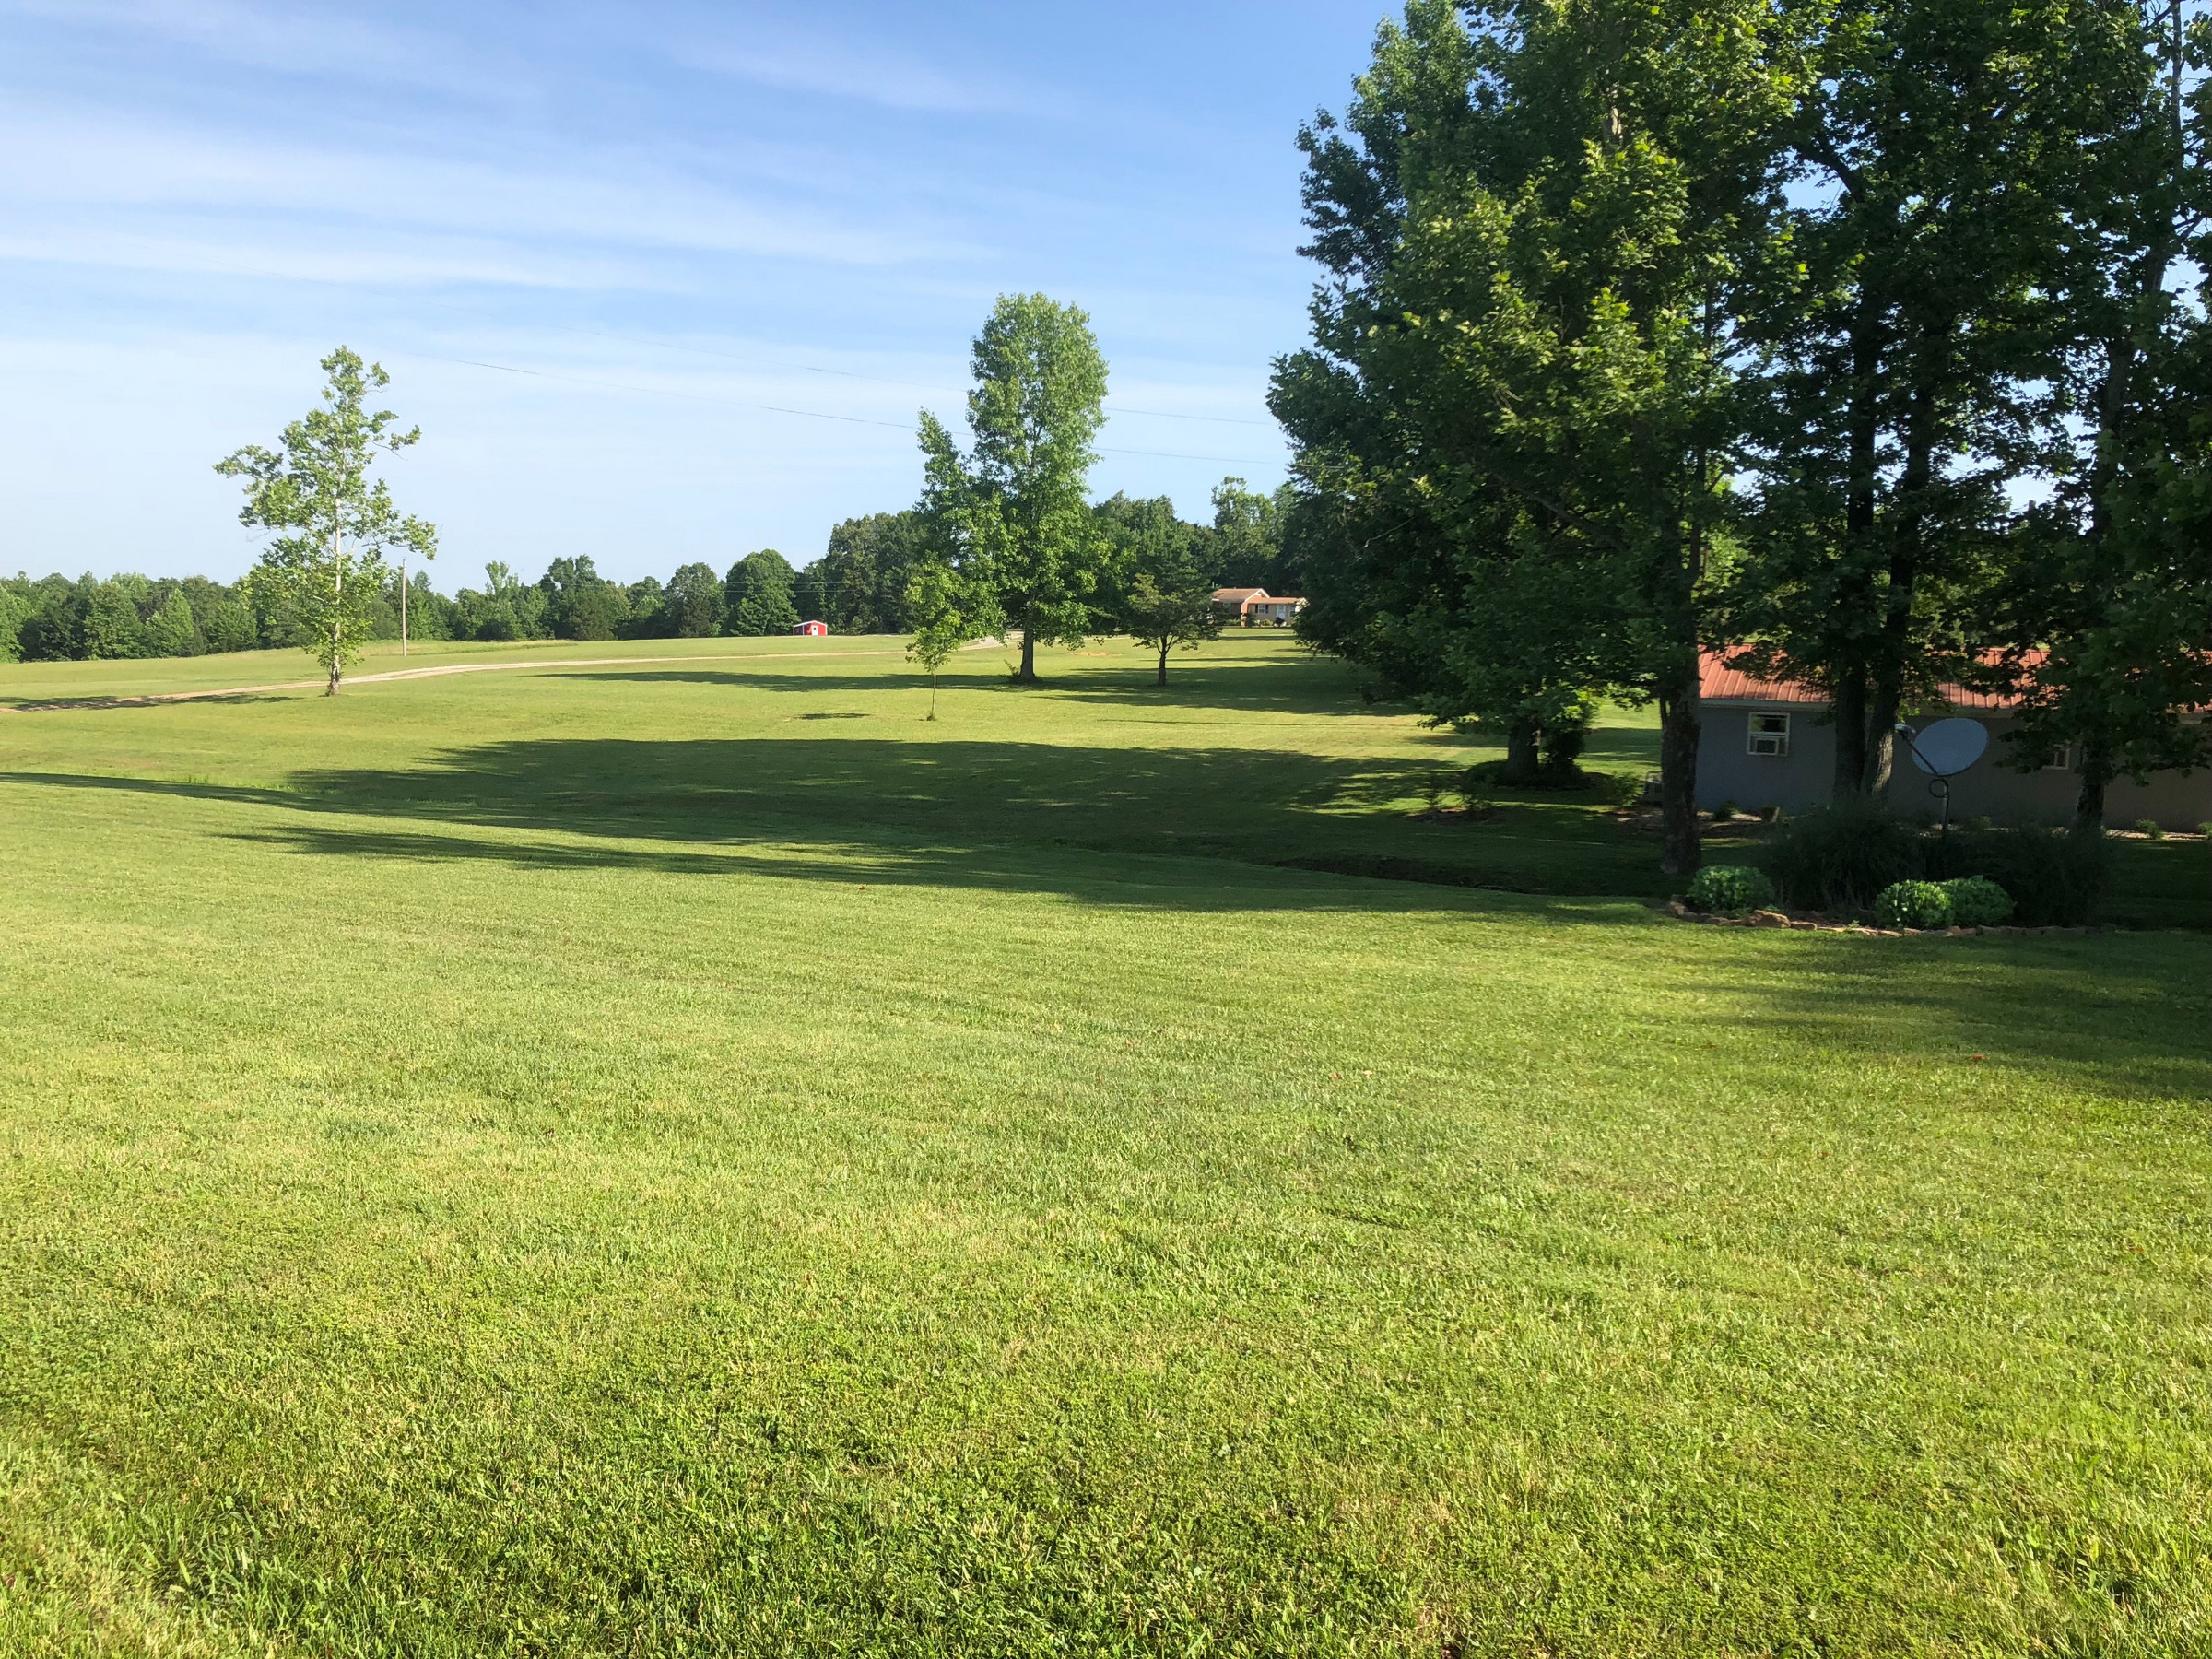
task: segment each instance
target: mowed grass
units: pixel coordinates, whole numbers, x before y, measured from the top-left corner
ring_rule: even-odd
[[[726,641],[441,653],[424,664],[559,663],[227,701],[62,708],[94,697],[298,679],[300,658],[0,669],[0,818],[11,922],[0,991],[0,1653],[2173,1653],[2212,1648],[2212,941],[2190,933],[1913,942],[1698,929],[1664,920],[1641,893],[1509,893],[1286,869],[1284,861],[1383,856],[1500,880],[1649,853],[1588,806],[1529,801],[1481,830],[1414,821],[1418,777],[1482,753],[1356,699],[1339,670],[1270,640],[1234,640],[1149,688],[1135,653],[1052,655],[1048,690],[1008,690],[995,652],[963,658],[933,726],[894,641]],[[1623,724],[1598,747],[1633,769],[1649,735]]]
[[[36,665],[0,671],[0,708],[20,712],[13,767],[279,788],[292,798],[404,817],[725,840],[734,826],[890,837],[1080,845],[1101,851],[1219,854],[1268,863],[1382,865],[1399,873],[1530,890],[1662,894],[1653,837],[1625,832],[1606,816],[1606,794],[1511,799],[1479,830],[1419,819],[1426,785],[1500,750],[1359,701],[1347,671],[1277,638],[1232,639],[1200,657],[1178,655],[1168,688],[1154,687],[1148,659],[1121,642],[1060,654],[1058,682],[1042,695],[1012,687],[1001,651],[971,651],[947,676],[939,722],[924,724],[927,690],[894,640],[731,640],[434,648],[404,665],[387,646],[360,673],[430,673],[431,681],[358,684],[347,712],[298,721],[245,711],[300,700],[300,691],[239,691],[229,717],[206,707],[92,711],[85,701],[299,680],[305,659],[292,653],[154,663]],[[1640,777],[1656,748],[1648,718],[1624,714],[1593,744],[1593,763]],[[512,670],[516,662],[560,664],[557,670]]]

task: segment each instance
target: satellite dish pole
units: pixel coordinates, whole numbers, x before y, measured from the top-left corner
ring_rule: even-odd
[[[1939,836],[1939,862],[1947,870],[1947,837],[1951,799],[1950,780],[1974,764],[1987,748],[1988,731],[1979,721],[1959,717],[1950,717],[1931,723],[1916,734],[1900,720],[1895,729],[1903,737],[1917,766],[1930,776],[1929,791],[1942,802],[1942,811]]]

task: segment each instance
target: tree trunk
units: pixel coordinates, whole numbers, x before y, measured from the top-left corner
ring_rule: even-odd
[[[2116,772],[2110,748],[2103,743],[2093,739],[2083,744],[2074,829],[2078,833],[2101,834],[2104,828],[2107,789]]]
[[[1524,786],[1536,781],[1540,765],[1538,724],[1534,717],[1521,716],[1514,719],[1508,729],[1507,754],[1500,782],[1511,786]]]
[[[1661,869],[1665,875],[1687,877],[1695,873],[1701,864],[1700,832],[1695,794],[1701,731],[1700,688],[1694,666],[1686,682],[1661,697],[1661,735],[1660,739],[1662,827]]]
[[[1702,623],[1697,596],[1705,568],[1706,529],[1701,510],[1714,486],[1712,458],[1701,443],[1693,457],[1700,505],[1685,526],[1678,520],[1673,529],[1677,554],[1664,565],[1665,586],[1664,609],[1677,649],[1654,678],[1661,713],[1660,761],[1662,821],[1661,869],[1665,875],[1692,876],[1701,865],[1700,834],[1696,796],[1701,732]],[[1709,325],[1713,308],[1706,307]]]
[[[1850,671],[1834,673],[1830,717],[1835,739],[1832,798],[1837,806],[1846,806],[1859,799],[1865,772],[1867,691],[1865,675],[1854,666]]]
[[[1034,629],[1025,618],[1021,629],[1022,640],[1020,664],[1018,678],[1022,684],[1035,684],[1038,680],[1035,665]]]
[[[1896,684],[1886,679],[1877,682],[1869,696],[1862,795],[1869,803],[1885,802],[1893,778],[1896,752],[1896,724],[1902,694]]]
[[[1844,509],[1843,579],[1839,584],[1837,606],[1847,639],[1858,640],[1856,624],[1872,601],[1872,561],[1878,480],[1879,395],[1882,336],[1874,296],[1862,291],[1851,330],[1852,380],[1848,418],[1848,455]],[[1836,745],[1832,794],[1839,806],[1861,799],[1869,771],[1866,742],[1868,700],[1863,641],[1848,650],[1847,660],[1828,665],[1833,683],[1831,712]]]
[[[931,675],[931,697],[927,719],[933,723],[935,718],[935,707],[938,680],[938,672],[933,669]]]
[[[1925,494],[1932,483],[1936,420],[1935,364],[1924,355],[1916,365],[1919,382],[1911,393],[1904,465],[1900,477],[1879,653],[1871,678],[1862,790],[1870,801],[1885,798],[1891,781],[1896,751],[1895,731],[1901,705],[1905,667],[1912,650],[1912,623],[1925,519]],[[1947,346],[1948,324],[1936,332]]]
[[[331,653],[325,696],[338,695],[341,675],[341,649],[343,634],[342,601],[344,582],[343,550],[343,532],[334,529],[333,558],[334,604],[331,626]]]
[[[1164,642],[1159,646],[1158,667],[1157,684],[1164,688],[1168,682],[1168,671],[1169,645]]]
[[[399,615],[403,660],[408,655],[408,612],[407,576],[406,561],[403,558],[400,568],[401,576]]]

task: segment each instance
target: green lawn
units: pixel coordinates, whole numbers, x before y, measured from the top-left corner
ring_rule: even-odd
[[[935,724],[892,641],[704,641],[440,651],[420,665],[559,664],[155,706],[85,700],[306,678],[299,656],[0,668],[0,827],[11,924],[0,982],[0,1654],[2161,1653],[2212,1651],[2212,938],[2191,932],[1941,941],[1696,929],[1656,914],[1651,844],[1578,800],[1523,801],[1479,828],[1416,821],[1421,778],[1485,752],[1359,701],[1342,670],[1264,638],[1180,659],[1164,693],[1125,647],[1050,655],[1048,689],[1012,690],[995,651],[962,658]],[[1598,734],[1601,762],[1641,771],[1651,733],[1625,721]],[[2143,867],[2189,892],[2208,849],[2184,842]],[[1290,867],[1335,864],[1537,890],[1505,892]]]

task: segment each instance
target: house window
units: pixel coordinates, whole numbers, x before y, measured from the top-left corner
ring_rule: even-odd
[[[2073,770],[2075,755],[2075,745],[2063,744],[2056,747],[2042,770],[2065,771]]]
[[[1749,717],[1748,753],[1755,756],[1781,758],[1788,756],[1791,716],[1785,712],[1754,712]]]

